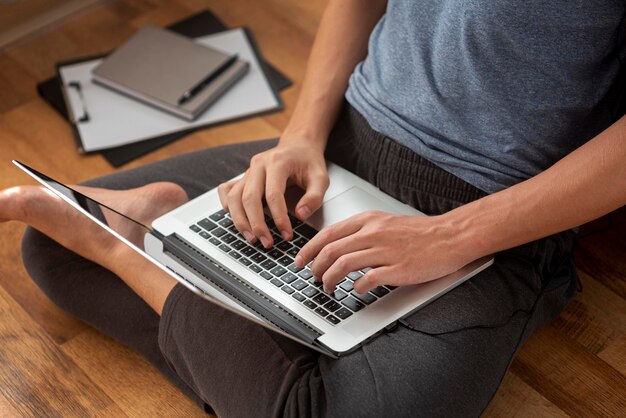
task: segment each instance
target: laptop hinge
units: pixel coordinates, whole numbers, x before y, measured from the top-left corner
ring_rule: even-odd
[[[218,287],[228,295],[280,329],[311,344],[323,333],[301,320],[278,303],[259,291],[204,253],[200,251],[175,233],[162,239],[164,251],[169,253],[199,274],[204,279]]]

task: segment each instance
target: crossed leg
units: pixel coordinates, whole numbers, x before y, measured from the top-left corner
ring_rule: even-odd
[[[104,332],[136,349],[198,403],[209,402],[219,414],[234,416],[266,415],[413,416],[421,414],[431,416],[478,415],[491,399],[513,355],[525,337],[560,310],[571,296],[572,268],[569,258],[570,237],[558,236],[499,254],[493,267],[409,317],[406,325],[378,338],[339,360],[321,357],[254,324],[202,300],[180,286],[174,287],[165,302],[163,320],[112,271],[87,258],[88,252],[80,257],[30,228],[25,237],[23,250],[25,265],[35,281],[57,304]],[[91,184],[112,189],[135,188],[147,183],[166,181],[180,184],[191,198],[244,170],[250,156],[274,144],[273,142],[247,144],[239,148],[218,148],[97,180]],[[10,204],[6,195],[0,198],[0,219],[27,219],[21,200],[30,190],[9,192],[13,200]],[[153,280],[150,273],[143,271],[136,276],[144,280]],[[79,231],[87,240],[98,231]],[[29,202],[45,201],[45,197],[36,194]],[[102,200],[122,195],[107,191]],[[204,177],[193,177],[194,173],[204,173]],[[28,220],[37,226],[35,218]]]

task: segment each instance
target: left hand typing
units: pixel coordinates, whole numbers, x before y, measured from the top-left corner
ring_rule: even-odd
[[[422,283],[442,277],[459,269],[477,257],[472,257],[471,244],[459,244],[458,235],[454,228],[444,215],[436,216],[406,216],[377,211],[369,211],[354,216],[323,229],[301,249],[296,258],[296,265],[302,267],[314,259],[311,270],[317,280],[323,281],[325,292],[332,292],[336,286],[348,273],[368,267],[373,268],[355,282],[354,289],[362,294],[384,284],[398,286]]]

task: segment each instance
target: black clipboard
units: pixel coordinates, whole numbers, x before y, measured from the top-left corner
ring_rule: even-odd
[[[185,136],[194,131],[203,127],[195,127],[188,130],[165,135],[126,145],[108,149],[99,152],[113,167],[118,167],[167,144]],[[169,29],[184,35],[194,38],[219,32],[228,29],[210,10],[205,10],[168,26]],[[69,117],[58,76],[37,84],[37,90],[40,96],[69,122]],[[276,92],[292,85],[291,81],[274,67],[262,59],[259,59],[268,80]],[[101,58],[103,55],[99,55],[65,61],[57,63],[57,69],[61,66]],[[246,33],[257,56],[261,57],[259,51],[250,31],[246,29]]]

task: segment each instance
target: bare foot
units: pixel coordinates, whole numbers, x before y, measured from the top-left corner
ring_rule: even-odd
[[[111,270],[115,267],[116,255],[126,250],[126,246],[51,192],[43,188],[35,186],[19,186],[0,192],[0,221],[19,220],[32,226],[72,251]],[[155,218],[179,206],[187,201],[186,193],[179,186],[172,183],[161,182],[129,190],[118,191],[80,186],[73,186],[76,190],[105,204],[147,225]],[[128,228],[130,222],[123,226],[115,223],[121,220],[117,217],[108,217],[106,212],[105,216],[113,229]],[[143,241],[143,231],[138,229],[132,240]]]

